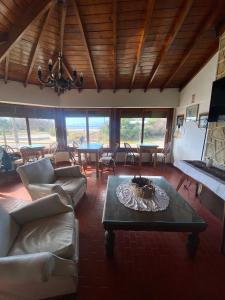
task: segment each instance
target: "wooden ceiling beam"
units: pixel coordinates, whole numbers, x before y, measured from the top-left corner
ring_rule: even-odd
[[[60,2],[61,7],[61,11],[60,14],[61,12],[60,21],[60,52],[63,53],[63,47],[64,37],[65,25],[65,21],[67,9],[66,2],[62,2],[61,4]]]
[[[188,79],[184,81],[181,85],[179,89],[179,91],[183,91],[181,90],[195,77],[198,73],[209,61],[215,54],[218,50],[219,45],[219,41],[217,41],[217,42],[209,51],[206,56],[201,63],[196,66],[198,67],[195,67],[188,77]]]
[[[148,0],[145,17],[144,27],[142,31],[140,40],[137,51],[136,56],[136,60],[133,71],[129,89],[129,91],[130,93],[133,87],[137,71],[141,57],[144,45],[147,35],[149,31],[149,28],[152,17],[152,15],[155,3],[155,0]]]
[[[209,14],[207,16],[200,25],[194,36],[191,40],[187,47],[181,60],[163,84],[160,89],[162,91],[174,77],[190,56],[193,49],[196,45],[199,40],[204,34],[204,33],[212,27],[218,14],[223,8],[224,3],[223,0],[217,0],[217,4],[213,3],[213,5],[210,10]]]
[[[225,31],[225,20],[224,20],[221,22],[215,27],[216,33],[218,37],[222,35]]]
[[[6,43],[8,40],[9,36],[8,32],[0,32],[0,45]]]
[[[2,45],[1,44],[0,53],[0,63],[5,58],[11,49],[15,44],[22,36],[27,29],[31,24],[32,22],[36,20],[42,15],[49,9],[51,5],[53,0],[34,0],[31,5],[28,5],[28,7],[19,20],[17,24],[13,24],[11,28],[8,33],[9,37],[8,36],[8,41]]]
[[[83,23],[81,19],[80,12],[78,7],[77,2],[76,0],[72,0],[72,2],[74,9],[78,24],[81,34],[83,43],[86,50],[87,56],[91,69],[91,70],[95,84],[97,90],[99,93],[99,85],[96,77],[96,73],[95,73],[93,61],[90,49],[90,47],[89,47],[86,35]]]
[[[72,71],[70,67],[65,59],[65,57],[63,63],[63,68],[64,68],[66,72],[68,77],[72,80],[73,80],[73,78],[71,74],[72,74]]]
[[[25,81],[24,85],[27,86],[27,85],[29,81],[30,76],[32,72],[35,61],[37,56],[38,50],[39,48],[44,35],[46,28],[55,5],[52,4],[52,5],[47,13],[42,27],[35,45],[31,53],[30,59],[29,66]]]
[[[9,53],[8,53],[5,59],[5,65],[4,80],[4,81],[6,85],[8,80],[8,76],[9,62]]]
[[[183,24],[185,19],[188,14],[193,3],[193,0],[184,0],[177,16],[174,22],[173,23],[171,28],[164,42],[161,50],[153,66],[147,81],[147,83],[144,90],[146,92],[150,85],[153,80],[154,79],[160,65],[166,54],[176,37],[180,29]]]
[[[113,20],[113,65],[114,69],[113,86],[113,90],[114,94],[116,92],[117,82],[117,0],[113,0],[113,14],[112,18]]]

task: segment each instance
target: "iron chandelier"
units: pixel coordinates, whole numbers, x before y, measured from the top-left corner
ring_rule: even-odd
[[[38,78],[42,85],[48,87],[54,88],[55,92],[59,95],[63,93],[68,90],[75,89],[82,89],[84,80],[83,78],[83,74],[81,73],[78,75],[76,70],[74,70],[70,76],[70,79],[69,77],[65,78],[64,72],[66,68],[63,61],[63,57],[62,52],[59,52],[58,59],[58,61],[53,65],[52,59],[49,59],[48,64],[48,75],[47,80],[44,80],[42,70],[40,66],[38,68]],[[57,70],[58,71],[54,72],[56,67],[57,65]]]

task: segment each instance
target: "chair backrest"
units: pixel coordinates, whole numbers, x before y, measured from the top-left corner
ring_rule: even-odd
[[[69,151],[58,151],[60,152],[56,152],[54,156],[54,160],[55,164],[62,162],[70,162],[71,157]]]
[[[52,183],[56,180],[55,179],[54,169],[49,158],[44,158],[37,161],[21,166],[17,168],[17,172],[18,172],[24,185],[27,186],[28,184],[37,183]]]
[[[17,235],[19,230],[19,226],[5,209],[0,205],[0,257],[8,256],[7,255],[7,254],[15,239]]]
[[[14,149],[10,146],[8,145],[1,145],[1,146],[6,152],[10,154],[15,153]]]
[[[126,151],[128,154],[133,155],[134,153],[134,152],[130,144],[126,142],[124,142],[124,146]]]
[[[39,151],[35,151],[35,150],[28,147],[21,147],[20,150],[21,155],[24,163],[29,162],[31,158],[33,160],[40,155],[40,152]]]
[[[58,143],[53,143],[51,144],[50,144],[48,152],[50,154],[55,154],[55,152],[56,152],[58,147]]]
[[[75,148],[75,149],[79,147],[79,143],[77,141],[73,141],[72,144],[73,144],[73,148]]]

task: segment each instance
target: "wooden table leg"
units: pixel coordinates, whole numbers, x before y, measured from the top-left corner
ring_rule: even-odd
[[[81,164],[81,153],[78,149],[78,160],[80,166]]]
[[[199,238],[198,233],[192,232],[194,233],[192,233],[188,236],[187,247],[188,252],[190,256],[191,257],[193,258],[196,254],[198,248],[199,242]]]
[[[99,175],[99,151],[97,151],[96,154],[96,176],[98,179]]]
[[[157,165],[157,152],[154,152],[154,159],[153,164],[155,168]]]
[[[105,232],[105,248],[107,257],[112,257],[113,255],[114,249],[114,245],[115,235],[113,231],[112,230],[108,230],[106,231]]]
[[[182,185],[186,178],[185,174],[184,176],[183,174],[177,186],[176,191],[178,191]]]
[[[224,211],[223,215],[222,230],[222,238],[221,247],[221,251],[224,255],[225,254],[224,251],[225,236],[225,202],[224,204]]]
[[[143,166],[142,165],[142,150],[140,149],[139,163],[139,167]]]
[[[44,149],[42,149],[41,152],[41,157],[44,158],[45,154],[44,153]]]

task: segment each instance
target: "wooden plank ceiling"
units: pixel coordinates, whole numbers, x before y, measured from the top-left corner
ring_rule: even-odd
[[[39,84],[37,77],[37,69],[40,64],[47,76],[47,65],[49,58],[53,58],[53,64],[57,59],[58,52],[62,49],[64,55],[65,71],[68,75],[75,69],[84,74],[84,89],[111,89],[115,92],[119,89],[126,89],[130,92],[134,89],[142,89],[146,91],[150,88],[181,88],[186,85],[218,49],[218,31],[224,28],[225,14],[225,0],[104,0],[41,0],[0,0],[0,75],[3,81],[14,80],[22,82],[26,86],[30,84]]]

